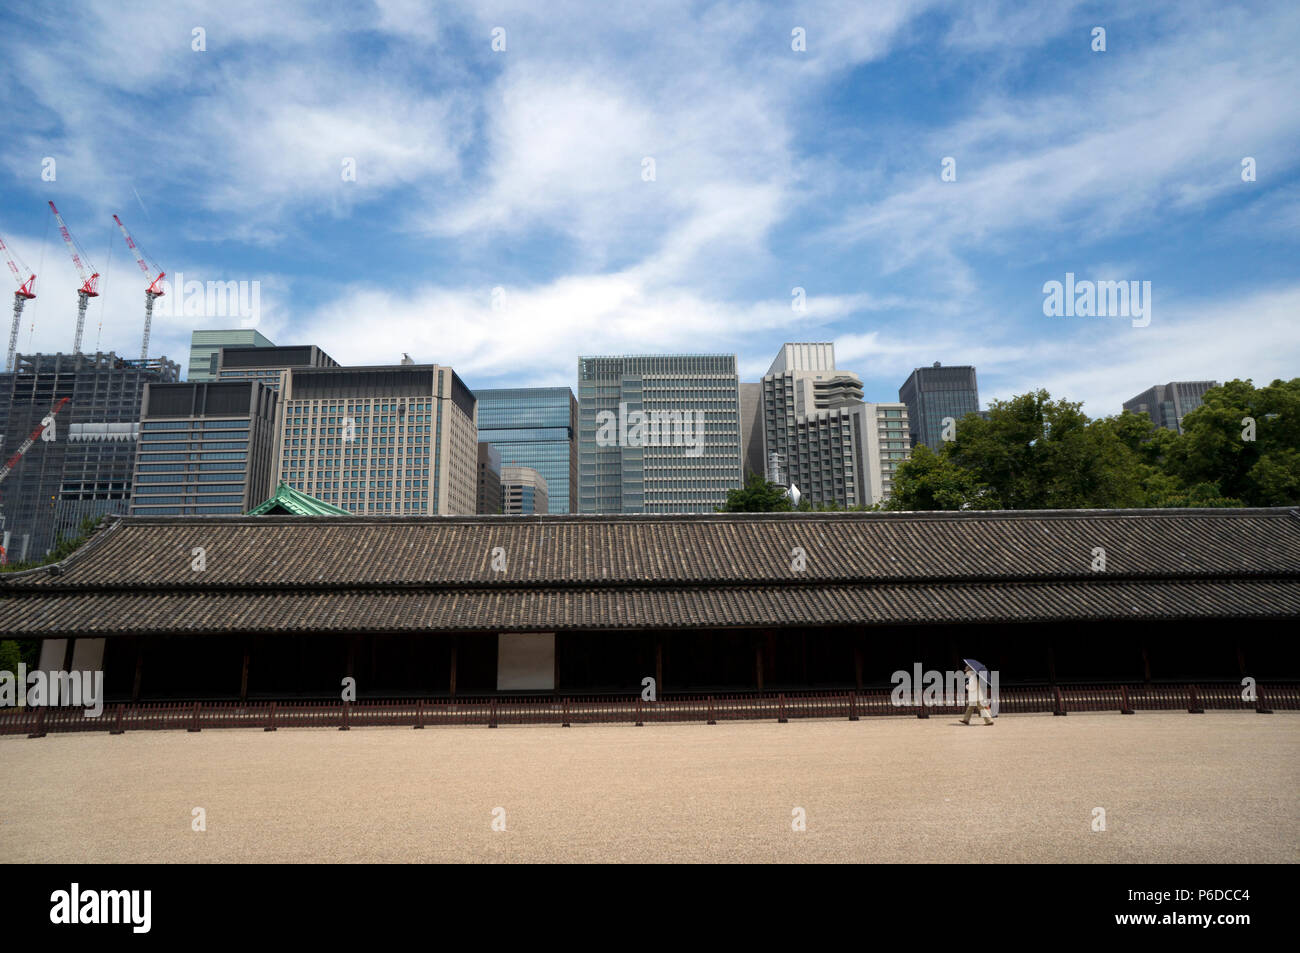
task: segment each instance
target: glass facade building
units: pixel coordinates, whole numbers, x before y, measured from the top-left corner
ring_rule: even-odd
[[[942,448],[943,419],[949,417],[958,422],[966,414],[979,412],[976,370],[973,366],[956,366],[946,367],[937,362],[931,367],[915,369],[899,390],[899,400],[906,405],[911,429],[911,445],[923,444],[936,452]]]
[[[246,346],[261,347],[274,347],[272,342],[254,329],[229,329],[225,330],[197,330],[192,332],[190,353],[186,380],[194,382],[217,380],[219,353],[222,347]]]
[[[481,389],[475,392],[478,402],[478,440],[490,443],[500,454],[501,467],[527,467],[537,471],[544,478],[548,491],[549,513],[556,514],[574,513],[578,479],[577,452],[578,403],[569,387]]]
[[[210,515],[243,513],[264,501],[273,491],[276,392],[262,383],[190,382],[147,386],[144,399],[130,513],[134,515]]]
[[[1183,433],[1183,419],[1187,414],[1200,407],[1207,391],[1220,385],[1215,381],[1177,381],[1154,386],[1122,404],[1125,411],[1138,414],[1147,414],[1156,426]]]
[[[639,513],[709,513],[725,502],[728,491],[742,486],[742,436],[736,355],[705,355],[596,356],[579,358],[578,488],[580,513],[602,514]],[[638,419],[662,422],[638,432]]]

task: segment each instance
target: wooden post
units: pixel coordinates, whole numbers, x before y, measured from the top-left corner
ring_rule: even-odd
[[[250,666],[250,642],[246,639],[244,643],[241,680],[240,693],[240,702],[241,706],[246,705],[248,693],[248,685]]]
[[[639,694],[636,698],[636,705],[635,726],[639,727],[643,726],[642,702],[642,698]]]
[[[424,729],[423,700],[417,700],[417,708],[415,729]]]
[[[1059,687],[1054,686],[1055,706],[1052,714],[1055,716],[1065,716],[1068,714],[1065,709],[1062,695]]]
[[[339,730],[344,731],[350,730],[349,725],[350,703],[345,700],[342,703],[341,722]]]
[[[563,710],[562,723],[562,727],[570,727],[569,706],[569,700],[566,696],[562,702]]]
[[[493,697],[490,704],[489,724],[488,728],[497,728],[497,720],[496,716],[497,710],[497,701],[495,697]]]
[[[778,723],[783,724],[788,722],[785,711],[785,698],[784,693],[779,693],[778,698]]]
[[[110,732],[111,735],[119,735],[124,733],[123,722],[123,716],[124,704],[118,704],[114,727]]]
[[[758,692],[762,693],[764,686],[763,647],[761,643],[756,642],[754,647],[755,651],[755,667],[757,687]]]
[[[849,719],[851,721],[855,721],[859,720],[856,710],[856,691],[849,693],[848,705]]]
[[[665,691],[663,680],[663,645],[662,636],[657,635],[655,646],[655,683],[657,696]]]
[[[131,700],[133,704],[138,704],[140,699],[142,682],[143,656],[143,641],[137,638],[136,645],[136,650],[135,667]]]
[[[556,632],[553,637],[554,641],[553,674],[553,692],[558,692],[561,685],[561,651],[562,633]]]
[[[275,717],[277,702],[271,701],[268,717],[268,723],[264,730],[265,731],[275,731]]]
[[[187,730],[187,732],[200,732],[200,702],[196,701],[194,704],[191,728],[190,726]]]
[[[855,644],[854,651],[855,687],[856,691],[861,692],[863,687],[862,681],[863,663],[863,656],[862,649],[860,644]]]
[[[75,646],[77,640],[71,637],[65,640],[65,651],[61,670],[64,672],[72,672],[73,658]]]
[[[1130,715],[1134,714],[1134,710],[1132,709],[1130,704],[1127,690],[1127,686],[1121,685],[1121,702],[1120,713],[1126,715]]]
[[[450,661],[449,693],[451,698],[455,699],[457,688],[457,671],[458,657],[459,635],[452,637]]]
[[[1190,704],[1187,712],[1194,714],[1200,714],[1204,713],[1204,708],[1200,705],[1198,694],[1195,685],[1189,685],[1189,698]]]
[[[712,695],[708,695],[708,718],[706,723],[709,725],[715,725],[716,723],[714,716],[714,700]]]
[[[35,724],[31,733],[29,733],[28,738],[38,738],[45,737],[46,733],[44,729],[44,724],[47,706],[43,705],[37,709],[36,720]]]

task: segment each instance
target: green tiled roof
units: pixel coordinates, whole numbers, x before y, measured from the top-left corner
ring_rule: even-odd
[[[284,514],[309,516],[316,515],[351,515],[348,511],[293,489],[282,481],[278,486],[274,495],[250,511],[246,515]]]

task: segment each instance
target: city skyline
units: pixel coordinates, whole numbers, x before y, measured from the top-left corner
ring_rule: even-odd
[[[343,9],[322,20],[237,11],[205,15],[205,50],[192,50],[186,13],[96,5],[68,24],[18,12],[21,30],[0,38],[16,133],[2,160],[0,234],[39,275],[17,342],[22,353],[69,351],[74,331],[76,280],[44,202],[53,198],[103,276],[87,317],[85,349],[139,353],[144,285],[110,216],[116,212],[173,278],[261,283],[258,330],[274,341],[308,340],[371,365],[411,357],[456,366],[479,387],[572,385],[573,353],[743,352],[741,379],[758,380],[767,355],[784,340],[830,339],[880,400],[915,366],[974,363],[987,400],[1044,387],[1102,416],[1132,397],[1134,380],[1289,378],[1300,352],[1300,332],[1287,318],[1300,308],[1294,175],[1300,122],[1283,95],[1300,77],[1292,50],[1300,15],[1287,3],[1258,4],[1250,17],[1206,2],[1136,13],[1118,4],[1014,12],[996,5],[978,15],[918,1],[868,10],[833,6],[797,16],[767,9],[665,7],[661,30],[640,33],[630,11],[536,13],[451,6],[424,20],[387,5],[378,18]],[[1043,285],[1067,280],[1151,282],[1149,327],[1101,317],[1046,317]],[[151,353],[180,355],[197,323],[157,311]],[[593,39],[580,61],[567,38],[580,33]],[[214,105],[203,89],[224,80],[229,96]],[[1091,48],[1098,22],[1109,30],[1105,51]],[[1200,64],[1193,82],[1174,78],[1188,61]],[[805,31],[806,49],[791,49],[793,29]],[[494,28],[505,29],[505,49],[492,50]],[[139,94],[165,86],[166,101]]]

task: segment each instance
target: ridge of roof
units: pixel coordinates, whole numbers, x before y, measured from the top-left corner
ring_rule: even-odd
[[[201,516],[109,515],[106,520],[134,525],[182,525],[263,524],[276,521],[297,522],[305,518],[340,523],[380,525],[436,525],[498,523],[505,525],[542,525],[643,523],[766,522],[855,522],[960,521],[1073,520],[1088,518],[1125,518],[1136,517],[1170,519],[1192,516],[1213,516],[1223,518],[1254,516],[1291,517],[1300,520],[1300,506],[1242,507],[1083,509],[920,511],[840,511],[711,513],[691,514],[502,514],[402,515],[357,514],[344,511],[316,515],[262,514],[253,519],[255,510],[245,514]],[[285,486],[292,493],[329,507],[333,506]]]

